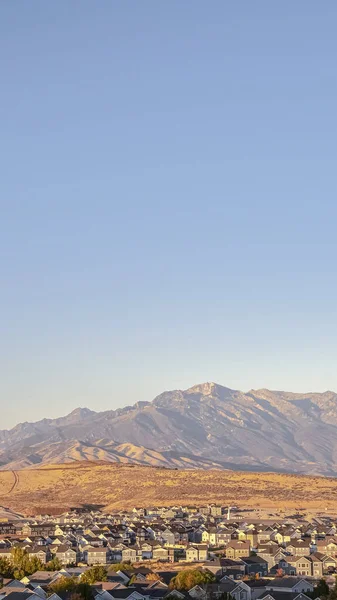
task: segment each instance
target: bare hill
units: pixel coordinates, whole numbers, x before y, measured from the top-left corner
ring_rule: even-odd
[[[81,506],[83,503],[101,505],[107,510],[113,508],[124,509],[136,506],[156,506],[202,504],[212,502],[250,507],[254,506],[284,508],[288,510],[301,508],[323,510],[327,507],[335,509],[337,497],[337,479],[268,473],[261,473],[202,470],[172,470],[161,468],[83,462],[74,464],[48,466],[36,469],[26,469],[22,471],[0,471],[0,504],[25,514],[50,513],[59,513],[73,506]]]
[[[44,419],[36,423],[23,423],[8,431],[0,431],[0,466],[4,469],[16,469],[53,463],[97,460],[144,465],[186,468],[234,468],[242,470],[292,472],[332,476],[337,475],[337,396],[334,392],[298,394],[260,389],[245,393],[207,382],[184,391],[177,390],[163,393],[151,402],[139,402],[132,406],[113,411],[95,412],[88,409],[77,409],[67,416],[59,419]]]

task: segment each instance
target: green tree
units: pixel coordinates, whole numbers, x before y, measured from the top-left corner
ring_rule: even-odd
[[[81,582],[89,584],[93,584],[96,582],[103,581],[107,581],[107,577],[108,573],[106,568],[103,566],[99,565],[95,565],[84,572],[81,578]]]
[[[73,593],[77,592],[77,587],[78,585],[75,577],[62,577],[53,583],[48,587],[48,592],[57,594],[66,592],[69,593]]]
[[[89,584],[80,582],[77,586],[76,591],[75,593],[79,594],[83,600],[93,600],[93,594],[91,586]]]
[[[11,562],[13,566],[13,578],[21,580],[25,575],[30,575],[39,570],[42,570],[43,566],[41,562],[38,558],[34,556],[30,557],[27,551],[19,547],[14,547],[11,551]]]
[[[6,558],[0,558],[0,575],[5,578],[13,578],[14,572],[13,566],[11,561]]]
[[[209,583],[214,583],[216,580],[214,574],[207,570],[203,571],[196,569],[187,569],[177,574],[171,581],[169,587],[171,589],[175,589],[184,591],[188,591],[196,585],[201,585]]]
[[[57,557],[53,557],[44,567],[44,570],[47,571],[57,571],[61,569],[62,569],[62,563]]]
[[[28,556],[28,560],[25,561],[24,566],[25,571],[25,575],[30,575],[36,572],[36,571],[43,570],[43,564],[37,557],[33,556],[30,559]]]
[[[23,578],[27,574],[26,571],[27,570],[29,557],[27,551],[19,547],[14,547],[11,551],[11,559],[13,566],[13,574],[14,578],[19,580]]]
[[[48,594],[51,595],[52,593],[61,594],[69,594],[69,598],[72,598],[72,600],[93,600],[93,595],[92,590],[89,584],[81,581],[80,582],[74,577],[62,577],[48,587]]]
[[[329,596],[330,590],[329,586],[324,578],[321,578],[315,587],[314,590],[313,594],[314,598],[326,598]],[[336,588],[336,583],[335,586]]]

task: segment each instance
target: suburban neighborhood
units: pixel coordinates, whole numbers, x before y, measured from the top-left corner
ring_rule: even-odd
[[[310,521],[300,514],[284,516],[278,520],[271,518],[261,519],[246,515],[244,510],[220,505],[155,507],[150,508],[136,507],[132,510],[105,514],[100,507],[83,505],[57,516],[47,514],[28,518],[17,515],[12,519],[2,516],[0,520],[0,600],[43,600],[50,596],[54,600],[89,598],[96,600],[148,600],[155,598],[210,600],[231,598],[235,600],[309,600],[326,596],[335,585],[335,574],[337,570],[337,524],[335,519],[326,515],[314,517]]]

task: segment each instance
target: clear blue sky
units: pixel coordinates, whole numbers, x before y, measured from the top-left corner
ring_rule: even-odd
[[[336,277],[337,169],[337,74],[337,5],[335,1],[259,2],[124,0],[9,1],[0,4],[1,127],[0,228],[1,327],[0,336],[0,429],[21,421],[65,414],[79,405],[101,410],[150,399],[165,389],[184,388],[206,380],[245,390],[261,387],[299,391],[337,389],[337,281]]]

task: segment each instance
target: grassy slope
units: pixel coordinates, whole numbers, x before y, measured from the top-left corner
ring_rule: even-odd
[[[83,503],[101,504],[107,508],[131,508],[135,506],[186,504],[199,504],[213,502],[242,506],[255,506],[281,508],[294,508],[305,507],[315,509],[333,508],[336,504],[337,496],[337,479],[266,473],[255,473],[224,471],[174,470],[146,467],[84,462],[49,466],[38,469],[17,471],[16,476],[11,471],[0,471],[0,505],[28,514],[36,514],[42,512],[58,512]]]

